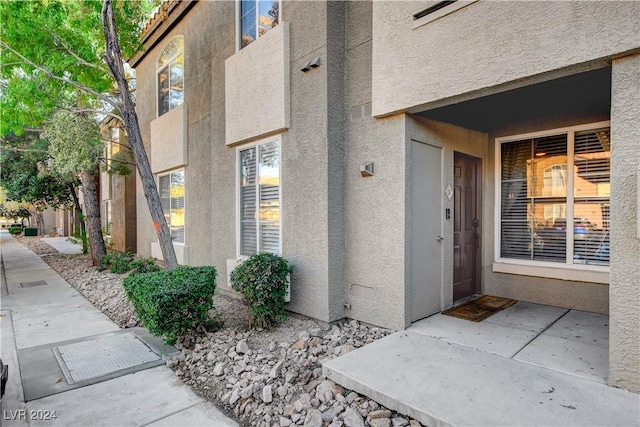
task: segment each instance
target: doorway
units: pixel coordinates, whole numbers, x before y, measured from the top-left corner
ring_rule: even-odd
[[[412,140],[409,160],[411,164],[410,199],[411,230],[410,281],[410,299],[411,321],[414,322],[435,313],[441,311],[442,269],[441,230],[441,202],[442,198],[441,177],[442,149],[437,147]]]
[[[481,159],[455,152],[454,157],[454,226],[453,259],[454,263],[453,274],[453,296],[454,302],[472,295],[481,292],[481,254],[482,242],[481,193],[482,163]]]

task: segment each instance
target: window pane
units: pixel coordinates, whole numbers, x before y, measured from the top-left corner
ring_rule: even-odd
[[[536,260],[566,263],[566,199],[547,199],[543,201],[535,201],[532,207],[533,211],[534,237],[533,245],[534,255],[532,259]]]
[[[269,30],[274,27],[278,25],[279,17],[279,0],[259,0],[259,15],[258,20],[259,32],[259,36],[261,36]]]
[[[158,114],[161,115],[169,111],[169,81],[168,68],[164,68],[163,70],[158,73]]]
[[[260,251],[268,252],[278,254],[280,250],[279,247],[280,236],[279,233],[279,221],[268,221],[266,222],[261,222],[260,227],[260,238],[261,246]]]
[[[252,9],[252,13],[249,13],[242,17],[241,18],[241,48],[243,48],[252,42],[256,39],[256,22],[255,9]]]
[[[534,167],[533,174],[533,188],[534,196],[555,197],[560,196],[564,197],[567,193],[566,183],[567,165],[567,135],[558,135],[554,136],[536,139],[533,142],[534,146],[533,159],[532,159]]]
[[[175,108],[183,103],[184,75],[183,55],[181,55],[170,65],[170,84],[169,107],[171,109]]]
[[[501,256],[507,258],[538,260],[557,262],[566,262],[566,228],[561,224],[566,223],[567,163],[567,136],[563,134],[553,136],[502,144],[501,150],[502,158],[502,193]]]
[[[502,195],[501,218],[501,256],[506,258],[533,259],[533,250],[535,243],[532,226],[529,220],[531,200],[528,196],[529,181],[531,176],[530,167],[532,144],[530,140],[501,144],[501,156],[502,168],[501,175],[502,179],[501,190]]]
[[[168,225],[170,226],[171,200],[170,197],[170,175],[159,176],[159,183],[158,188],[160,195],[162,210]]]
[[[240,152],[241,183],[240,184],[240,207],[241,235],[240,239],[241,243],[240,253],[243,255],[251,255],[257,251],[256,212],[256,149],[252,148]]]

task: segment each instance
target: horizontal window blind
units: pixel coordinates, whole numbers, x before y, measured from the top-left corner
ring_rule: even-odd
[[[536,138],[502,143],[500,149],[501,180],[500,257],[505,258],[552,262],[609,265],[609,225],[610,153],[608,128],[584,132],[566,133]],[[567,243],[572,241],[573,245],[567,248]]]
[[[274,253],[280,253],[280,180],[279,141],[275,140],[241,151],[240,152],[241,181],[240,186],[240,253],[245,256],[262,251]]]
[[[179,171],[160,176],[158,180],[158,189],[160,193],[161,204],[165,218],[170,229],[171,237],[174,242],[181,243],[185,242],[185,194],[184,171]]]

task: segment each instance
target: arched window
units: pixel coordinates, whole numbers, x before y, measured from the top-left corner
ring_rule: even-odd
[[[184,41],[182,35],[172,39],[166,46],[157,62],[158,86],[158,117],[183,103],[184,97]]]

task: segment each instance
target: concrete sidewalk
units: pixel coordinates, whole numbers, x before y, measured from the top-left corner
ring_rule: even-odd
[[[25,363],[20,356],[40,347],[48,350],[53,343],[81,341],[88,336],[113,336],[121,333],[119,328],[64,280],[34,253],[16,241],[5,230],[0,235],[0,253],[2,257],[2,292],[0,323],[1,327],[1,356],[4,363],[9,366],[9,380],[2,404],[2,426],[99,426],[149,425],[200,426],[238,426],[236,422],[228,418],[213,405],[199,397],[164,365],[142,370],[104,381],[25,402],[22,373],[33,376],[33,372],[20,373],[20,363]],[[61,377],[59,381],[68,381]]]

